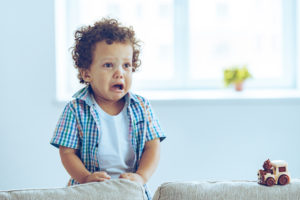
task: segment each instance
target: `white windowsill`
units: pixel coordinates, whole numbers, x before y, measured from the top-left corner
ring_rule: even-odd
[[[180,104],[184,102],[185,104],[190,103],[194,104],[195,103],[216,104],[220,105],[225,104],[235,104],[233,105],[242,104],[246,104],[250,103],[259,104],[264,104],[264,105],[272,103],[295,104],[300,105],[300,90],[293,89],[277,90],[254,90],[248,89],[241,92],[237,92],[229,88],[230,89],[216,90],[199,90],[177,91],[179,90],[169,91],[164,90],[158,91],[133,91],[133,93],[140,95],[144,97],[154,103],[172,104],[175,103],[176,105]],[[60,106],[64,106],[71,98],[70,99],[60,100],[55,100],[55,104]]]
[[[231,88],[220,90],[199,90],[177,91],[138,91],[134,92],[145,97],[151,101],[207,101],[239,101],[243,100],[258,101],[268,101],[272,100],[279,101],[300,102],[300,90],[293,89],[275,90],[253,90],[249,89],[239,92],[237,92]]]

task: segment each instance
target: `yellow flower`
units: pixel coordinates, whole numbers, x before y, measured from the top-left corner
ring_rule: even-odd
[[[249,72],[246,65],[245,65],[241,67],[237,66],[233,66],[224,70],[224,80],[225,86],[229,86],[230,85],[238,82],[242,82],[249,78],[253,77],[252,76]]]

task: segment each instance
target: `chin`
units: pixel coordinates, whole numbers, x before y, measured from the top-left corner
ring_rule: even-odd
[[[111,99],[114,101],[118,101],[122,99],[126,94],[127,93],[119,93],[121,94],[117,94],[113,95]]]

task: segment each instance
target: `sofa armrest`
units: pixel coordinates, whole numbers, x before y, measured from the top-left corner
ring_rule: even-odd
[[[260,185],[255,181],[213,181],[191,182],[170,182],[162,184],[156,191],[153,200],[220,200],[274,200],[272,199],[280,200],[284,200],[288,199],[295,200],[300,200],[300,179],[292,179],[290,184],[284,185],[286,186],[275,185],[271,187]]]
[[[112,199],[129,200],[145,200],[147,199],[145,195],[144,188],[142,185],[133,182],[128,180],[122,179],[116,179],[114,180],[109,180],[102,182],[97,182],[84,184],[61,188],[51,189],[32,189],[18,190],[4,191],[0,191],[0,199],[3,200],[48,200],[52,199],[67,200],[73,199],[80,200],[108,200]]]

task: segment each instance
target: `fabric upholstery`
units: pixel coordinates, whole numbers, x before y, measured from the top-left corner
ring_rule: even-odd
[[[50,200],[54,199],[61,200],[113,200],[146,200],[147,198],[145,195],[144,187],[136,183],[123,179],[116,179],[102,182],[82,184],[63,188],[49,189],[32,189],[20,190],[4,191],[0,191],[0,200]]]
[[[260,185],[255,181],[221,181],[185,182],[171,182],[162,184],[156,191],[153,200],[300,200],[300,179],[292,179],[291,183],[287,185],[283,186],[275,185],[271,187]]]

